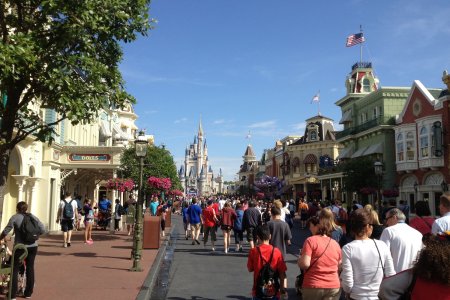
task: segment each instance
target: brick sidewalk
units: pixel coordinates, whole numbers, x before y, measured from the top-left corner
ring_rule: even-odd
[[[35,264],[35,286],[32,299],[41,300],[63,300],[116,299],[136,299],[147,275],[156,257],[158,250],[143,250],[142,265],[144,272],[129,272],[132,265],[130,258],[132,243],[132,237],[123,232],[111,234],[107,231],[101,231],[93,230],[94,245],[84,245],[84,232],[74,232],[72,239],[72,246],[68,248],[62,248],[62,235],[45,235],[38,240],[39,246]],[[0,299],[7,299],[4,294]]]

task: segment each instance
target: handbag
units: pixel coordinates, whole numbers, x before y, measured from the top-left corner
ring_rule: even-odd
[[[304,279],[304,276],[309,269],[317,262],[326,251],[331,241],[331,236],[329,240],[325,249],[318,258],[311,263],[309,267],[305,270],[304,271],[300,270],[300,274],[296,277],[295,284],[295,289],[298,296],[300,297],[302,296],[302,292],[301,291]]]

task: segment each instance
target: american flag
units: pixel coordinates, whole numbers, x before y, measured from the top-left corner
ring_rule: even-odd
[[[314,95],[311,101],[311,103],[315,102],[319,102],[320,100],[320,92],[318,92],[318,93]]]
[[[356,33],[358,34],[353,34],[347,37],[346,47],[350,47],[364,42],[365,40],[363,33]]]

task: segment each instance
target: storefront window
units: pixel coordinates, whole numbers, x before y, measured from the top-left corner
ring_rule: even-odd
[[[408,132],[406,135],[406,160],[410,161],[415,160],[415,143],[414,136],[413,132]]]
[[[422,127],[422,128],[420,131],[420,150],[421,158],[428,158],[429,156],[429,142],[428,131],[426,127]]]
[[[399,162],[404,161],[404,148],[403,139],[403,135],[401,132],[397,137],[397,161]]]

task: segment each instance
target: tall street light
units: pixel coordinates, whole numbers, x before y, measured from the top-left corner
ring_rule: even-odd
[[[377,189],[378,187],[377,194],[377,202],[379,214],[381,215],[382,211],[381,213],[381,181],[383,173],[383,165],[380,161],[376,161],[374,164],[374,168],[375,174],[377,177]]]
[[[140,167],[140,173],[139,184],[138,197],[135,220],[135,226],[133,244],[132,254],[133,260],[133,266],[129,271],[138,272],[144,271],[142,270],[141,263],[143,240],[142,241],[143,222],[143,171],[144,159],[147,153],[148,142],[143,131],[140,131],[138,136],[135,142],[135,152],[138,159],[139,157]]]

